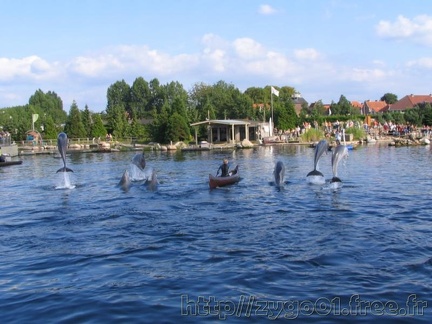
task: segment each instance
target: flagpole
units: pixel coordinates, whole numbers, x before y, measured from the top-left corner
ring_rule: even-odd
[[[271,88],[271,122],[274,123],[273,108],[273,92]],[[273,125],[270,125],[270,126],[272,129],[271,133],[273,136]]]
[[[273,121],[274,116],[273,115],[273,93],[271,93],[271,107],[272,111],[271,116]]]

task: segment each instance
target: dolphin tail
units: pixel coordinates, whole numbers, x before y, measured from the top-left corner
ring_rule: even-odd
[[[321,172],[315,169],[314,170],[308,173],[307,176],[307,177],[310,176],[324,176]]]
[[[68,169],[65,165],[65,167],[63,167],[56,171],[56,173],[61,172],[73,172],[73,170],[69,168]]]
[[[336,177],[333,177],[330,182],[332,183],[337,182],[342,182],[340,178]]]

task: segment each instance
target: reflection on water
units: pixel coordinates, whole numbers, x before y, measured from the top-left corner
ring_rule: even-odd
[[[404,320],[402,306],[419,313],[423,302],[428,302],[432,291],[430,282],[432,246],[430,238],[432,231],[429,203],[431,199],[430,147],[389,147],[385,145],[369,145],[350,152],[348,159],[340,164],[337,172],[344,186],[330,189],[332,175],[331,154],[323,154],[319,169],[324,175],[325,183],[309,184],[306,177],[313,167],[313,149],[304,145],[260,147],[255,149],[202,152],[147,152],[145,176],[134,174],[134,179],[148,178],[156,170],[158,183],[154,190],[149,190],[145,180],[134,181],[128,191],[121,190],[118,184],[125,170],[136,172],[131,165],[132,153],[70,153],[66,160],[75,173],[56,173],[62,161],[48,156],[25,156],[23,165],[0,169],[2,212],[0,226],[2,262],[0,266],[1,298],[0,311],[4,322],[121,322],[190,322],[223,317],[232,322],[270,318],[272,314],[316,322],[346,321],[351,319],[354,301],[363,308],[374,301],[387,307],[380,317],[369,308],[355,320],[363,322]],[[223,158],[229,158],[231,164],[240,166],[241,182],[232,186],[209,191],[208,174],[216,172]],[[274,183],[274,166],[279,159],[285,166],[285,184],[278,190]],[[308,315],[305,307],[317,301],[328,303],[326,317],[318,311]],[[430,309],[415,319],[431,322]],[[286,305],[269,314],[269,305]],[[200,300],[209,302],[214,308],[201,308]],[[391,314],[391,300],[400,312]],[[62,185],[73,189],[55,190]],[[258,308],[267,304],[267,313]]]

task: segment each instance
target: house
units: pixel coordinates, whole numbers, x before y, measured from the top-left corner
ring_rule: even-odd
[[[295,112],[296,112],[297,116],[299,116],[301,112],[303,106],[307,107],[308,106],[308,102],[302,97],[300,93],[296,92],[291,98],[293,100]]]
[[[321,103],[326,115],[331,115],[332,113],[330,109],[331,105],[329,104],[323,104],[320,102]],[[308,111],[312,111],[315,107],[315,105],[319,102],[314,102],[310,104],[308,109],[310,110]]]
[[[361,102],[357,101],[352,101],[350,102],[352,107],[356,109],[361,113],[363,112],[363,106],[364,106]]]
[[[198,131],[197,127],[206,125],[207,129],[207,141],[212,144],[217,143],[238,143],[244,140],[253,141],[259,139],[259,136],[262,131],[261,129],[265,124],[268,125],[268,123],[262,123],[250,120],[207,120],[190,124],[195,128],[195,141],[198,145]]]
[[[388,104],[384,101],[380,101],[376,100],[374,101],[366,100],[363,105],[361,112],[364,115],[368,115],[372,114],[381,113],[388,110]]]
[[[426,95],[418,95],[410,94],[412,95],[407,95],[395,103],[389,106],[389,107],[387,111],[398,111],[402,112],[413,108],[417,105],[425,103],[432,103],[432,94]]]

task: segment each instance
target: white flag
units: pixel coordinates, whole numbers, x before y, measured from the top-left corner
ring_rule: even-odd
[[[38,114],[33,114],[32,117],[32,121],[33,123],[37,121],[39,116]]]
[[[331,109],[329,107],[328,114],[330,116],[332,114]]]
[[[277,90],[273,87],[271,87],[271,93],[277,96],[279,96],[279,91]]]

